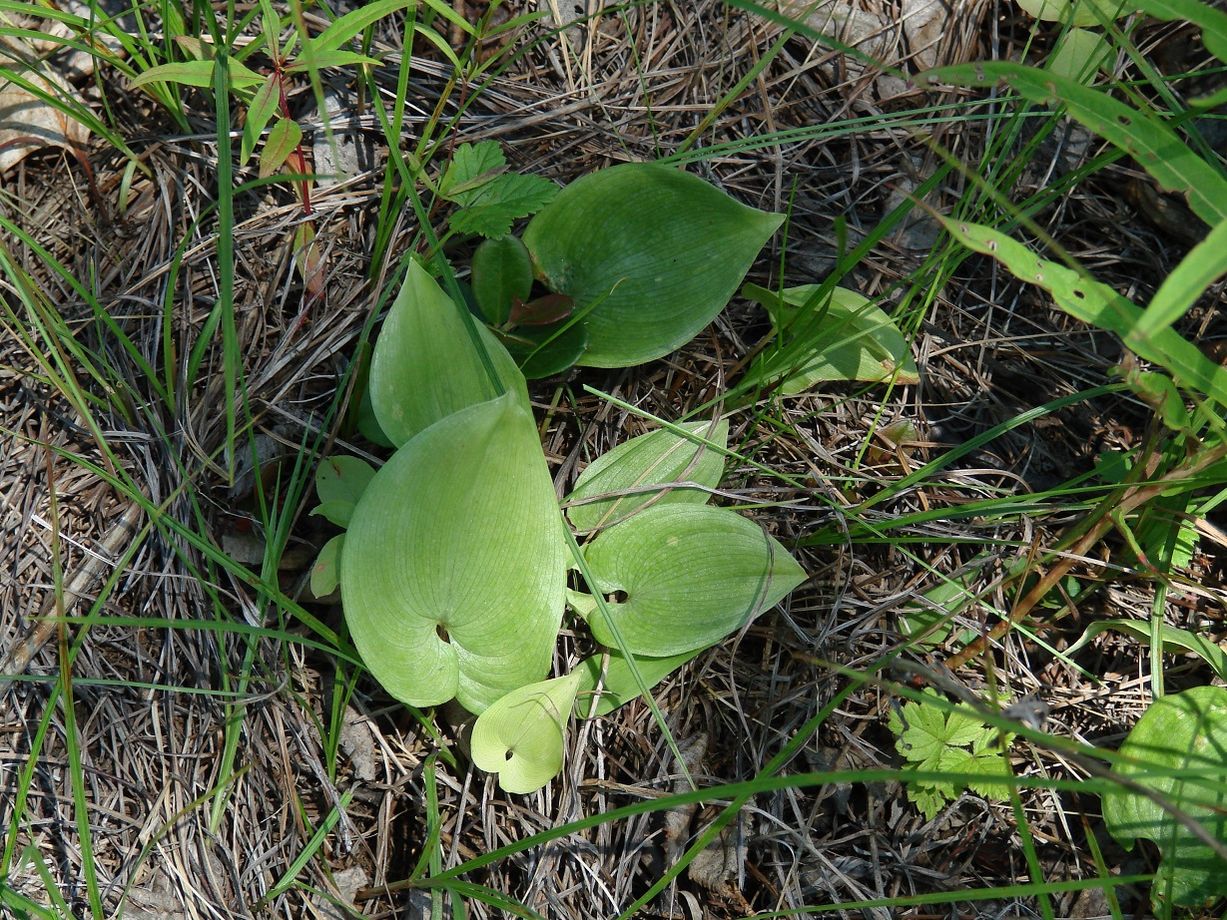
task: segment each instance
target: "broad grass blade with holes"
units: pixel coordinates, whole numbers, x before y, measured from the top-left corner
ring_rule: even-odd
[[[943,218],[942,223],[953,237],[974,251],[992,256],[1020,280],[1036,285],[1052,294],[1057,305],[1076,319],[1117,334],[1126,346],[1143,358],[1167,369],[1178,382],[1212,398],[1227,407],[1227,372],[1171,328],[1159,328],[1153,335],[1139,335],[1137,331],[1143,315],[1142,310],[1108,286],[1062,265],[1043,259],[1009,236],[984,226]]]

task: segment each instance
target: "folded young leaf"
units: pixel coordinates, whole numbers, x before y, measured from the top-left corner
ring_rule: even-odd
[[[748,624],[805,580],[805,572],[778,541],[738,513],[713,506],[675,503],[650,507],[605,532],[583,550],[599,591],[612,596],[607,605],[618,635],[599,609],[590,615],[589,625],[595,638],[605,646],[638,655],[660,657],[697,649],[715,642]]]
[[[526,794],[541,788],[560,772],[563,762],[564,733],[580,681],[580,671],[575,671],[563,677],[539,682],[513,690],[495,702],[478,717],[472,731],[470,747],[474,764],[485,771],[498,774],[499,784],[504,791],[515,794]]]
[[[835,382],[881,382],[893,379],[902,384],[916,384],[919,380],[919,373],[908,343],[891,318],[880,308],[856,292],[836,286],[825,304],[814,304],[808,313],[801,312],[820,286],[805,285],[784,289],[780,294],[749,283],[743,289],[743,295],[759,302],[768,312],[783,345],[778,351],[767,353],[754,369],[755,378],[761,382],[780,380],[779,391],[787,396],[803,393],[822,383]]]
[[[371,480],[353,513],[341,558],[342,601],[352,637],[373,675],[394,697],[415,706],[436,705],[454,697],[468,710],[479,713],[506,692],[541,678],[548,668],[563,612],[567,555],[556,498],[532,417],[511,393],[448,416],[406,443]]]
[[[568,517],[578,531],[589,532],[624,520],[649,503],[706,503],[711,496],[701,489],[675,488],[661,494],[668,487],[681,481],[692,482],[715,489],[719,484],[724,470],[723,450],[728,446],[728,420],[713,422],[687,422],[677,426],[694,435],[695,441],[667,429],[662,429],[632,438],[600,456],[584,470],[566,501]]]
[[[368,393],[378,426],[397,447],[430,425],[462,409],[493,398],[497,393],[459,309],[419,263],[411,261],[402,287],[389,312],[375,346],[369,376]],[[527,409],[529,402],[525,381],[510,355],[483,324],[471,320],[501,383]]]
[[[637,163],[621,165],[586,175],[565,188],[531,220],[523,236],[541,278],[550,289],[574,298],[574,313],[584,317],[589,330],[589,345],[579,364],[600,367],[632,366],[668,354],[690,340],[724,308],[759,252],[784,218],[747,207],[695,176],[658,164]]]

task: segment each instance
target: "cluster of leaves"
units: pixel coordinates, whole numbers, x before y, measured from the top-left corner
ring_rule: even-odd
[[[985,723],[979,715],[965,706],[953,706],[931,689],[925,689],[924,694],[935,702],[910,701],[889,713],[888,726],[896,738],[896,749],[906,760],[905,770],[926,774],[947,774],[944,778],[916,778],[907,783],[909,800],[930,820],[947,804],[969,789],[989,799],[1003,799],[1005,789],[1000,782],[978,782],[976,776],[1009,776],[1009,765],[1001,750],[1010,744],[1013,736]]]
[[[474,761],[513,793],[538,789],[561,769],[564,727],[572,712],[601,714],[645,691],[677,667],[776,604],[806,577],[780,542],[736,512],[707,503],[722,478],[729,426],[720,420],[677,424],[627,441],[588,466],[560,510],[530,407],[525,377],[506,341],[506,326],[490,329],[447,295],[422,264],[411,261],[372,354],[366,394],[373,417],[395,452],[378,471],[356,458],[333,458],[318,470],[319,513],[347,530],[326,545],[312,574],[314,589],[322,595],[339,585],[350,634],[368,667],[389,693],[412,706],[433,706],[453,699],[478,716],[470,742]],[[694,177],[655,165],[627,164],[584,178],[553,197],[541,184],[507,177],[490,153],[470,147],[440,182],[440,191],[459,205],[451,226],[497,231],[544,202],[521,242],[505,235],[482,245],[512,241],[530,251],[537,282],[554,267],[586,323],[585,361],[593,353],[625,363],[675,347],[722,307],[779,218],[740,205]],[[635,231],[634,221],[653,221],[641,208],[617,210],[629,190],[687,202],[671,216],[675,237],[709,241],[698,253]],[[545,680],[566,608],[583,621],[602,650],[562,676]],[[594,235],[614,250],[603,259],[574,248],[572,209],[605,215]],[[611,309],[617,322],[638,322],[623,343],[602,330]],[[614,288],[672,293],[622,302]],[[716,247],[725,268],[696,273]],[[475,291],[511,290],[485,277],[473,279]],[[567,586],[571,570],[588,591]]]

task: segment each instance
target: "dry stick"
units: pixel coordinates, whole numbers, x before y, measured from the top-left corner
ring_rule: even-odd
[[[987,650],[990,642],[998,641],[1025,617],[1090,549],[1112,528],[1114,522],[1107,508],[1086,533],[1072,546],[1067,555],[1053,565],[1014,607],[1007,619],[1000,621],[988,632],[946,660],[946,666],[953,671]],[[1220,445],[1214,449],[1201,452],[1192,462],[1169,473],[1156,482],[1128,490],[1119,503],[1111,510],[1126,514],[1157,497],[1176,483],[1191,478],[1227,455],[1227,445]]]
[[[110,528],[95,551],[91,552],[65,585],[63,591],[65,616],[78,600],[90,593],[104,571],[123,550],[135,535],[142,512],[140,505],[134,502],[129,504],[120,517]],[[55,615],[56,597],[54,592],[44,601],[36,620],[23,637],[6,650],[0,660],[0,681],[23,673],[33,658],[55,633],[61,618]],[[0,696],[0,715],[5,711],[7,698]]]

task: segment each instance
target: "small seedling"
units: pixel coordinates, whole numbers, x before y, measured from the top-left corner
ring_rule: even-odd
[[[1012,735],[1006,734],[1003,741],[999,730],[985,723],[976,713],[965,707],[948,705],[934,690],[924,690],[934,702],[909,702],[891,712],[888,722],[889,728],[896,737],[896,750],[906,759],[905,770],[949,774],[949,780],[918,779],[908,782],[908,799],[931,821],[946,805],[968,789],[991,800],[1003,800],[1003,787],[999,782],[981,783],[976,781],[977,775],[998,777],[1009,774],[1009,766],[1001,751],[1001,745],[1010,743]]]

